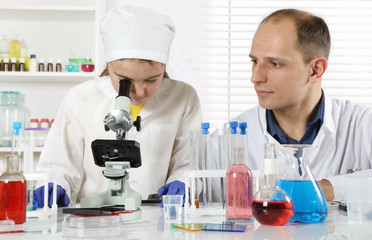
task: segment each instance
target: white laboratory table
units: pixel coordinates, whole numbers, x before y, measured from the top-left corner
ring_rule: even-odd
[[[126,239],[137,240],[162,239],[211,240],[233,240],[258,239],[256,240],[271,239],[285,240],[292,239],[304,240],[311,239],[317,240],[324,239],[339,239],[372,240],[372,223],[349,223],[345,212],[341,211],[337,211],[330,214],[324,223],[316,224],[288,224],[284,226],[277,227],[271,226],[263,226],[256,222],[249,224],[247,230],[242,233],[220,232],[193,232],[180,229],[170,229],[170,222],[165,222],[162,213],[162,209],[158,206],[141,206],[141,219],[133,221],[123,222],[120,228],[120,231],[113,235],[111,231],[105,231],[105,228],[101,228],[98,235],[93,232],[99,230],[94,228],[91,232],[85,230],[84,237],[79,236],[77,232],[72,234],[65,231],[62,224],[66,215],[59,210],[58,215],[57,228],[53,231],[35,231],[18,233],[0,234],[0,239],[9,239],[13,240],[22,239],[33,239],[37,240],[48,239],[103,239],[107,240]],[[225,220],[223,216],[204,216],[199,218],[188,218],[183,222],[202,223],[220,223]]]

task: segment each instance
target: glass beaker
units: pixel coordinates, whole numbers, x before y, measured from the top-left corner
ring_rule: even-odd
[[[255,219],[260,223],[264,225],[268,225],[279,226],[286,224],[290,219],[293,215],[293,204],[291,199],[289,195],[283,190],[277,186],[279,178],[279,160],[276,155],[278,144],[272,144],[268,143],[264,145],[265,152],[264,161],[264,180],[265,184],[264,188],[259,191],[254,195],[252,203],[252,212]]]
[[[312,175],[309,165],[309,158],[316,147],[311,145],[303,145],[300,144],[296,145],[281,145],[279,147],[286,160],[286,167],[279,183],[279,187],[286,191],[292,199],[294,208],[294,214],[290,221],[291,222],[314,223],[319,223],[324,221],[327,217],[327,205],[323,194],[317,182]]]

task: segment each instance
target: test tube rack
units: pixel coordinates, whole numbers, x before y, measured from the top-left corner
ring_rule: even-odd
[[[212,202],[208,204],[206,204],[202,207],[197,208],[195,202],[195,197],[198,190],[197,187],[197,183],[198,179],[206,179],[217,178],[217,180],[221,180],[226,181],[224,179],[226,174],[226,170],[188,170],[184,172],[185,180],[185,192],[187,193],[190,188],[190,194],[191,198],[189,198],[189,194],[185,194],[185,198],[184,215],[185,218],[190,217],[194,217],[206,215],[225,215],[226,211],[223,203],[216,202]],[[206,191],[206,189],[202,189],[202,191]]]

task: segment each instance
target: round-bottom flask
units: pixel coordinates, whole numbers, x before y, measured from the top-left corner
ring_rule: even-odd
[[[290,197],[286,192],[281,189],[277,187],[268,187],[270,188],[265,188],[259,191],[254,195],[252,203],[252,212],[254,217],[260,224],[264,225],[281,226],[287,223],[293,215],[293,204]]]
[[[276,186],[278,180],[279,172],[279,163],[276,157],[276,152],[277,144],[265,144],[264,174],[265,187],[261,190],[256,193],[253,198],[251,207],[254,218],[261,224],[265,225],[280,226],[286,224],[290,219],[293,215],[293,204],[291,199],[289,195],[283,190]]]

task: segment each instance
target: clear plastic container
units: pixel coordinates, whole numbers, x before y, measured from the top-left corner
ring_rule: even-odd
[[[12,123],[16,121],[21,123],[22,128],[21,131],[21,135],[23,135],[23,128],[25,125],[26,119],[28,114],[27,109],[20,104],[20,100],[21,96],[20,92],[12,91],[2,91],[1,94],[0,117],[0,147],[11,147],[12,127]]]

